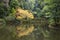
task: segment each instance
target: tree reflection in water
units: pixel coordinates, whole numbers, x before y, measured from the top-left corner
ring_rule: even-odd
[[[60,37],[59,33],[60,35],[59,30],[55,29],[52,29],[48,30],[46,26],[46,28],[40,26],[42,25],[38,24],[33,24],[27,23],[29,24],[24,24],[12,25],[5,25],[5,27],[0,29],[0,40],[57,40],[58,39],[59,40],[59,35]]]

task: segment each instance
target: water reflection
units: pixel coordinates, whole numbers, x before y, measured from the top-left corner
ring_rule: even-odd
[[[16,27],[17,36],[20,37],[27,35],[28,35],[34,31],[34,25],[30,24],[32,25],[21,25],[21,24],[17,26]]]
[[[18,39],[24,40],[43,40],[43,36],[44,37],[42,33],[41,32],[40,25],[36,24],[32,24],[28,23],[30,24],[21,24],[16,26],[17,30],[17,36],[21,38],[17,39],[20,40]]]
[[[60,35],[60,31],[55,29],[49,29],[48,31],[48,27],[44,26],[45,27],[41,27],[41,25],[36,23],[37,24],[32,24],[30,23],[26,24],[22,23],[24,24],[12,25],[13,24],[9,25],[11,24],[7,24],[3,27],[5,28],[0,28],[0,40],[55,40],[60,39],[59,37]],[[57,37],[56,38],[56,36],[57,36]]]

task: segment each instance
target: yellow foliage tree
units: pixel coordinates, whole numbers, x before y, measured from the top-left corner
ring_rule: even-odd
[[[27,10],[24,10],[20,8],[17,8],[16,11],[16,19],[21,19],[25,18],[34,19],[34,17],[32,13]]]

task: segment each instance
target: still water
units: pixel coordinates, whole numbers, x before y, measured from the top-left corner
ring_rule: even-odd
[[[10,24],[0,25],[0,40],[60,40],[60,30],[58,29],[53,29],[49,28],[46,26],[43,27],[39,24],[41,23],[34,23],[36,24],[28,23],[22,23],[20,24],[14,25]]]

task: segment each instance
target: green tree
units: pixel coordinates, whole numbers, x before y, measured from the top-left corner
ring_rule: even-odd
[[[42,14],[44,14],[45,17],[49,19],[52,19],[53,19],[55,23],[55,27],[57,24],[58,19],[59,20],[60,13],[59,15],[59,0],[58,1],[58,2],[55,0],[44,0],[45,6],[43,7]],[[49,20],[49,21],[50,21],[51,20]]]
[[[1,2],[0,5],[0,18],[3,18],[7,16],[9,11],[7,7],[5,7],[3,2]]]
[[[48,22],[49,25],[48,26],[49,28],[53,28],[53,29],[51,29],[51,31],[50,34],[51,36],[50,37],[52,38],[50,40],[56,40],[59,39],[59,37],[57,37],[59,33],[59,32],[56,32],[56,29],[60,29],[59,25],[60,26],[60,21],[59,20],[60,20],[60,12],[59,12],[60,10],[59,10],[60,8],[59,7],[60,7],[60,5],[59,5],[60,3],[59,2],[60,2],[60,0],[57,0],[57,1],[56,0],[44,0],[44,3],[45,3],[44,7],[43,6],[42,13],[44,17],[47,18]],[[54,36],[54,33],[56,33],[56,36]],[[54,29],[55,29],[55,30]],[[54,31],[53,31],[54,30]],[[60,36],[60,35],[59,35]]]

